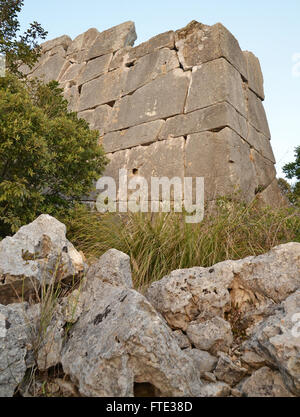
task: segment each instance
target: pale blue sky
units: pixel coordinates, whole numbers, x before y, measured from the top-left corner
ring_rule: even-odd
[[[300,144],[300,128],[298,123],[300,116],[300,0],[154,0],[149,1],[135,0],[54,0],[48,1],[26,0],[20,18],[23,30],[31,21],[36,20],[49,32],[48,40],[66,33],[73,38],[93,26],[101,31],[128,20],[134,20],[138,37],[136,45],[159,33],[169,30],[176,30],[184,26],[192,20],[196,20],[205,24],[223,23],[234,35],[238,40],[242,49],[254,52],[260,60],[264,76],[266,99],[264,103],[268,118],[272,137],[272,144],[277,163],[277,175],[282,176],[281,167],[294,159],[294,148]]]

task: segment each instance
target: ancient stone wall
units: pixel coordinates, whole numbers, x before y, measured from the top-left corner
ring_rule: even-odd
[[[212,201],[221,195],[227,195],[239,190],[241,198],[250,201],[258,192],[265,203],[277,205],[281,199],[275,176],[274,157],[270,143],[270,131],[262,102],[264,98],[263,78],[259,62],[252,52],[242,51],[233,35],[220,23],[210,26],[193,21],[183,29],[160,34],[133,48],[136,37],[134,22],[127,22],[100,33],[95,29],[91,29],[72,40],[66,35],[44,43],[42,57],[29,74],[47,81],[58,80],[69,103],[69,108],[87,121],[92,129],[99,129],[100,140],[110,160],[105,174],[112,176],[117,180],[119,169],[124,167],[128,169],[129,177],[141,175],[148,179],[152,176],[183,177],[205,177],[205,200]]]

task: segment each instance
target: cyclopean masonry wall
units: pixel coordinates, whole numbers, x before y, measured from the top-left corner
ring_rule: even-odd
[[[160,34],[133,48],[136,37],[134,22],[127,22],[100,33],[95,29],[91,29],[72,40],[66,35],[42,44],[43,53],[38,63],[30,72],[30,76],[37,76],[47,82],[54,79],[59,82],[69,103],[69,108],[87,121],[92,129],[99,129],[100,140],[110,160],[104,175],[113,176],[118,183],[119,168],[128,168],[128,176],[141,175],[149,180],[150,176],[185,177],[205,177],[205,200],[212,201],[221,195],[229,195],[239,190],[242,199],[250,202],[258,193],[262,201],[273,206],[284,204],[276,180],[275,161],[270,142],[270,131],[262,102],[264,98],[263,78],[258,58],[250,52],[241,51],[239,44],[232,34],[220,23],[210,26],[193,21],[185,28]]]

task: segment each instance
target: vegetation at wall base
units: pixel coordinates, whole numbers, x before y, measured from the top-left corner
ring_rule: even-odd
[[[68,239],[72,241],[78,250],[82,250],[89,261],[94,260],[111,248],[115,248],[130,255],[135,287],[142,290],[152,282],[160,279],[175,269],[186,268],[197,266],[208,267],[216,263],[229,259],[240,259],[247,256],[263,254],[277,245],[291,241],[300,242],[300,210],[294,207],[290,207],[279,209],[261,208],[256,200],[249,205],[223,198],[217,201],[215,209],[211,213],[207,212],[202,222],[198,224],[185,224],[184,214],[179,213],[135,214],[121,214],[90,212],[88,208],[78,207],[71,211],[68,216],[62,219],[67,224],[68,232]]]

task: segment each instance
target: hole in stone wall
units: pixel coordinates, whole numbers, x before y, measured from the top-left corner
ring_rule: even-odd
[[[135,65],[135,61],[133,61],[125,63],[125,66],[129,68],[134,66]]]
[[[155,386],[150,383],[145,382],[141,383],[136,383],[135,381],[134,386],[134,397],[158,397],[159,395],[159,391]]]
[[[79,85],[78,87],[78,91],[80,95],[81,94],[82,86],[83,85]]]
[[[112,101],[107,103],[106,104],[112,108],[113,108],[116,102],[116,100]]]
[[[136,168],[132,169],[132,171],[133,175],[137,175],[138,174],[138,170],[139,169]]]

